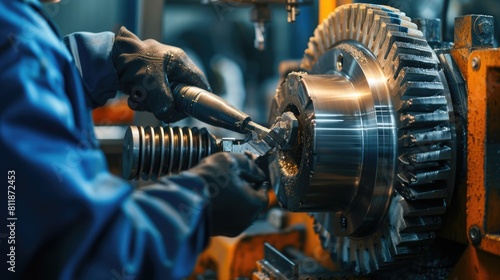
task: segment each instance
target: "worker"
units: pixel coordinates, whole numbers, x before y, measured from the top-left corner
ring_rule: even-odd
[[[101,106],[119,90],[129,95],[129,106],[137,110],[147,110],[163,121],[174,122],[187,116],[174,106],[171,85],[181,83],[209,89],[205,76],[180,49],[150,40],[143,41],[123,27],[116,33],[74,33],[60,40],[53,24],[44,14],[39,0],[0,0],[0,97],[0,168],[6,197],[2,198],[2,220],[10,223],[8,238],[0,240],[2,257],[7,256],[7,266],[2,261],[2,279],[114,279],[117,274],[136,279],[180,279],[191,273],[198,255],[207,245],[209,237],[216,235],[235,236],[251,224],[267,203],[266,191],[260,187],[266,175],[244,155],[220,153],[208,157],[195,167],[178,175],[160,179],[155,185],[134,190],[129,183],[109,173],[102,151],[98,149],[91,119],[91,109]]]

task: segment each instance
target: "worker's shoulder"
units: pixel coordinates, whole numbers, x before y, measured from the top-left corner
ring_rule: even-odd
[[[59,41],[59,38],[48,21],[48,20],[41,10],[40,4],[32,3],[38,1],[20,0],[0,0],[0,10],[2,11],[2,15],[0,18],[0,38],[3,48],[3,43],[16,44],[20,44],[21,43],[28,44],[33,41],[45,41],[50,42]]]
[[[51,60],[59,61],[63,63],[70,60],[70,57],[56,32],[42,11],[39,3],[30,3],[37,1],[21,0],[0,0],[0,9],[2,12],[0,19],[0,55],[4,58],[9,57],[12,59],[18,58],[35,57],[44,57]]]

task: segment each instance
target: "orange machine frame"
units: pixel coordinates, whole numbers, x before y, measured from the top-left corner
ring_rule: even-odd
[[[500,181],[495,180],[487,171],[488,157],[487,152],[488,148],[497,148],[500,143],[500,123],[497,119],[500,114],[500,49],[485,45],[474,43],[474,36],[477,36],[477,16],[464,16],[456,19],[455,24],[455,44],[451,52],[466,82],[468,106],[467,137],[467,160],[466,205],[465,214],[466,228],[462,229],[468,237],[468,246],[451,275],[449,279],[500,279]],[[496,173],[500,173],[500,164],[495,164]],[[500,148],[495,156],[500,158]],[[459,215],[465,213],[455,213]]]

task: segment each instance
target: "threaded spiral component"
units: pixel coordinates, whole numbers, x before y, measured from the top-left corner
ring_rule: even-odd
[[[160,126],[154,127],[130,126],[125,133],[123,145],[123,158],[122,173],[124,178],[129,179],[137,179],[141,178],[144,180],[155,179],[163,175],[175,173],[188,169],[201,161],[201,159],[220,150],[217,145],[215,137],[209,133],[206,128],[197,129],[199,128]]]

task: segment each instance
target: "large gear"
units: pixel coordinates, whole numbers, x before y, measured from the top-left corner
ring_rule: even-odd
[[[441,217],[445,212],[453,191],[454,181],[455,142],[452,108],[447,85],[436,55],[414,23],[403,13],[391,7],[367,4],[352,4],[339,7],[318,26],[310,40],[301,65],[307,73],[295,73],[278,89],[271,112],[271,118],[293,108],[302,124],[298,144],[290,153],[299,167],[288,169],[293,171],[294,181],[287,179],[287,167],[277,158],[271,171],[277,179],[274,185],[282,206],[293,211],[309,211],[316,221],[315,226],[324,248],[328,250],[334,260],[342,264],[343,268],[358,274],[366,274],[401,262],[420,254],[425,246],[435,239],[435,231],[441,227]],[[374,182],[365,183],[371,186],[371,193],[346,195],[340,206],[328,207],[328,201],[335,202],[335,189],[327,188],[328,183],[337,181],[334,169],[329,171],[333,174],[320,182],[317,178],[318,168],[325,172],[321,161],[316,153],[321,145],[316,123],[322,116],[316,111],[320,102],[335,102],[313,96],[336,82],[329,77],[342,77],[354,84],[357,80],[351,76],[352,71],[362,72],[373,95],[373,104],[367,106],[374,109],[379,145],[386,147],[377,149],[379,160],[374,166]],[[374,76],[376,81],[370,81],[371,74],[367,74],[368,64],[379,70]],[[346,65],[350,69],[342,69],[342,58],[356,61]],[[353,115],[365,115],[370,112],[353,108]],[[394,132],[394,142],[390,134],[380,137],[385,130]],[[360,182],[350,182],[357,186],[363,184],[363,175],[359,173]],[[360,218],[344,218],[354,211]],[[380,93],[373,93],[377,81],[383,84],[377,89]],[[363,134],[362,145],[371,138]],[[307,145],[312,146],[299,157],[300,149],[306,150]],[[346,226],[346,222],[357,224],[350,229]],[[338,128],[322,127],[323,130],[338,130]],[[360,169],[366,155],[361,155]],[[359,116],[361,126],[367,126]],[[385,102],[384,89],[389,97]],[[286,151],[279,155],[284,160]],[[314,88],[315,81],[322,85]],[[384,193],[377,198],[374,193]],[[380,156],[385,157],[381,166]],[[386,120],[390,125],[384,127]]]

